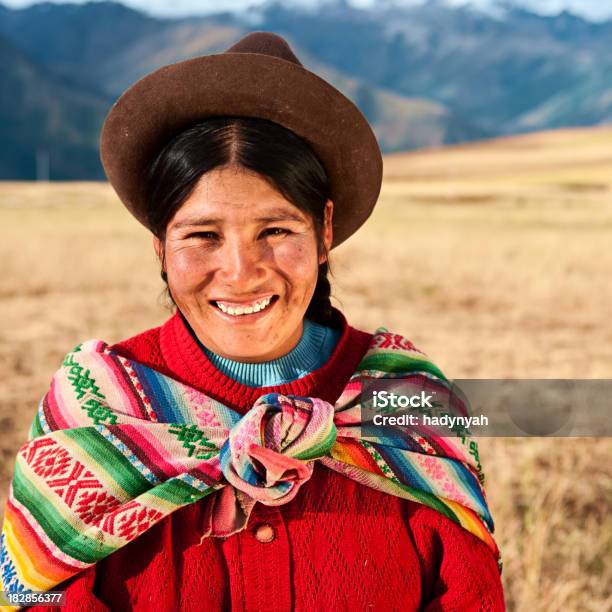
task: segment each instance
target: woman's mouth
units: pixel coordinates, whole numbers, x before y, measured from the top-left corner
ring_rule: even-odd
[[[253,321],[262,317],[272,308],[280,296],[274,294],[260,299],[242,303],[238,303],[220,300],[211,300],[210,303],[214,306],[216,311],[225,319],[230,319],[234,321],[246,320]]]

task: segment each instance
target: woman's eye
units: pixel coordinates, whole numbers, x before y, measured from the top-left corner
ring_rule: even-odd
[[[272,227],[274,228],[268,228],[263,232],[264,234],[277,236],[278,235],[289,234],[290,232],[289,230],[282,228],[276,227]]]
[[[215,232],[207,231],[203,231],[201,232],[195,232],[193,233],[188,235],[187,238],[196,238],[209,239],[213,239],[213,240],[218,238],[218,236]]]

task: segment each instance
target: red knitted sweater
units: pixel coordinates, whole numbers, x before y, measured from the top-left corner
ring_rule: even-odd
[[[458,611],[499,611],[505,609],[501,581],[492,552],[482,541],[432,508],[373,490],[316,463],[313,475],[291,502],[274,508],[256,504],[246,530],[227,538],[201,538],[202,517],[207,498],[174,512],[130,544],[56,588],[68,591],[64,612],[118,610],[178,612],[228,610],[266,612],[339,610]],[[297,381],[273,387],[251,388],[230,379],[214,367],[192,337],[178,313],[164,324],[114,346],[119,352],[197,388],[243,413],[264,393],[272,391],[298,395],[316,395],[334,404],[367,348],[371,335],[351,327],[339,311],[335,311],[344,332],[328,363]]]

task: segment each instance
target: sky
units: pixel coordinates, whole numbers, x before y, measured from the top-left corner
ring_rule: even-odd
[[[261,0],[121,0],[124,4],[151,14],[162,16],[178,16],[203,14],[225,10],[241,10],[253,5],[262,4]],[[516,0],[516,4],[524,6],[540,13],[555,14],[565,9],[593,20],[600,20],[612,17],[612,0]],[[487,8],[494,4],[495,0],[448,0],[448,4],[457,5],[471,4],[475,6]],[[31,0],[0,0],[1,4],[15,8],[27,6],[36,3]],[[378,0],[349,0],[352,5],[364,7],[371,6]],[[421,0],[396,0],[396,4],[418,4]],[[313,4],[317,0],[296,0],[301,4]],[[74,0],[74,3],[81,4],[87,0]]]

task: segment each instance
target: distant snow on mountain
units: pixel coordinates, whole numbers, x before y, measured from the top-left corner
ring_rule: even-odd
[[[565,10],[588,19],[598,21],[612,18],[612,2],[608,0],[286,0],[285,4],[304,8],[321,6],[327,4],[347,3],[359,8],[370,9],[374,7],[394,5],[402,7],[419,5],[429,3],[453,6],[471,6],[493,16],[502,17],[505,6],[510,6],[524,8],[540,14],[549,15],[557,14]],[[157,16],[176,17],[210,14],[222,11],[241,12],[265,4],[265,0],[125,0],[125,5]],[[30,0],[4,0],[3,5],[13,8],[21,8],[37,3]],[[87,0],[71,0],[71,3],[82,4]],[[59,4],[65,0],[51,0],[52,3]]]
[[[349,4],[348,0],[324,0],[320,2],[267,0],[248,9],[200,16],[164,18],[111,1],[36,5],[14,10],[0,4],[0,54],[4,60],[0,78],[0,139],[4,143],[0,157],[0,178],[32,178],[40,154],[50,159],[50,178],[103,178],[97,147],[101,124],[113,101],[133,82],[160,66],[204,54],[221,52],[250,30],[270,30],[285,37],[308,68],[334,84],[358,105],[373,127],[384,152],[421,148],[529,131],[612,122],[612,20],[596,23],[567,11],[549,17],[507,2],[452,6],[459,0],[431,0],[425,4],[388,0],[379,0],[375,7]]]

